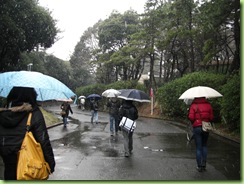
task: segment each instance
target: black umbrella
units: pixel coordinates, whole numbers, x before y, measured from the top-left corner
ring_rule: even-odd
[[[101,98],[101,96],[97,94],[91,94],[87,96],[87,99],[91,99],[94,98],[96,100],[100,100]]]
[[[121,89],[123,90],[118,90],[122,93],[117,97],[119,98],[127,100],[130,100],[140,102],[150,102],[150,99],[149,95],[144,92],[140,90],[134,89]]]

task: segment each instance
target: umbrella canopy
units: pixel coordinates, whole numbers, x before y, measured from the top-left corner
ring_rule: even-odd
[[[87,96],[87,100],[88,99],[94,98],[96,100],[100,100],[101,98],[101,96],[97,94],[91,94]]]
[[[68,99],[56,99],[56,101],[63,102],[73,103],[72,102],[74,101],[70,98]]]
[[[83,96],[79,96],[78,99],[86,99],[86,97],[82,95]]]
[[[144,92],[140,90],[134,89],[123,89],[118,91],[122,92],[120,93],[122,94],[118,95],[118,98],[122,98],[122,99],[135,101],[140,102],[150,102],[150,98],[149,95]]]
[[[179,98],[180,99],[192,99],[196,98],[201,97],[211,98],[222,97],[223,95],[219,93],[219,92],[212,88],[205,86],[198,86],[190,88],[183,93]]]
[[[0,96],[5,97],[7,97],[9,93],[13,87],[30,87],[35,89],[37,93],[37,101],[43,101],[61,99],[68,99],[72,97],[76,96],[75,93],[64,84],[58,80],[50,76],[42,74],[42,73],[30,71],[15,71],[11,72],[5,72],[0,74]]]
[[[105,90],[102,94],[102,96],[110,98],[115,97],[117,97],[120,93],[121,95],[121,92],[117,90],[113,89],[109,89]]]

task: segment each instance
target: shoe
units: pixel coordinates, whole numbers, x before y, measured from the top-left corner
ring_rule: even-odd
[[[206,166],[202,166],[202,171],[206,171]]]
[[[196,168],[198,172],[202,172],[202,170],[203,172],[202,167],[196,167]]]
[[[109,133],[111,134],[109,135],[114,136],[114,133],[112,132]]]
[[[125,155],[125,157],[129,157],[130,156],[129,153],[126,152]]]
[[[130,150],[129,153],[132,154],[132,150]]]
[[[115,134],[117,137],[118,133],[118,132],[116,132]]]

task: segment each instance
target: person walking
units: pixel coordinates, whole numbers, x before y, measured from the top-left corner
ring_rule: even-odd
[[[34,88],[18,87],[11,88],[12,89],[7,97],[7,108],[0,108],[0,155],[2,158],[4,165],[4,180],[17,180],[17,173],[18,151],[20,150],[26,131],[26,125],[28,116],[31,111],[32,113],[32,117],[31,121],[30,130],[33,134],[37,142],[41,144],[45,159],[48,163],[51,169],[51,173],[53,173],[55,168],[55,162],[53,150],[49,139],[49,135],[46,127],[45,120],[42,113],[37,104],[36,97],[37,99],[37,94]]]
[[[190,108],[189,109],[188,117],[192,124],[194,137],[195,142],[196,146],[196,157],[197,167],[196,169],[200,172],[204,171],[206,169],[207,157],[207,143],[209,135],[209,132],[204,132],[202,129],[202,121],[205,121],[210,122],[214,119],[213,110],[211,104],[207,101],[205,97],[201,97],[199,98],[195,98],[191,104]]]
[[[83,98],[81,98],[80,101],[81,110],[84,111],[85,109],[85,99]]]
[[[62,114],[63,121],[64,127],[66,127],[68,123],[68,119],[69,113],[70,111],[72,115],[73,113],[73,112],[69,103],[67,102],[63,102],[60,107],[61,108],[63,113]]]
[[[97,100],[94,99],[96,98],[91,98],[90,101],[91,117],[91,121],[92,125],[95,119],[95,123],[98,124],[98,104]]]
[[[118,135],[119,121],[119,113],[120,103],[118,99],[116,98],[118,97],[114,97],[110,98],[107,104],[108,109],[109,107],[109,112],[110,128],[110,135],[113,136],[115,131],[115,135]]]
[[[119,109],[119,113],[120,119],[121,121],[122,117],[126,117],[134,121],[137,119],[138,119],[138,111],[134,104],[133,105],[133,101],[129,100],[124,100],[122,104]],[[129,157],[132,153],[133,147],[133,132],[129,132],[125,130],[121,129],[124,139],[124,145],[125,157]]]

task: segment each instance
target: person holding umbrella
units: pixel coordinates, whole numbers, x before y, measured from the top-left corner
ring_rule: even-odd
[[[132,100],[124,100],[122,104],[119,109],[119,115],[121,120],[123,118],[121,117],[126,117],[134,121],[134,120],[138,119],[138,111],[134,104]],[[133,148],[133,132],[129,132],[129,133],[125,130],[122,129],[122,133],[124,138],[124,145],[125,157],[129,157],[131,155]]]
[[[0,112],[0,154],[3,160],[4,164],[4,180],[17,180],[17,171],[18,151],[19,151],[24,137],[26,132],[26,123],[30,112],[32,112],[32,117],[31,121],[30,130],[33,134],[37,142],[39,142],[43,151],[46,162],[49,164],[52,173],[54,172],[55,162],[53,150],[50,141],[44,118],[42,113],[37,104],[37,94],[34,88],[22,87],[13,87],[7,97],[7,108],[2,108]]]
[[[205,121],[210,122],[214,119],[213,110],[211,104],[207,101],[205,97],[196,97],[191,104],[190,107],[189,111],[188,116],[189,119],[192,123],[194,138],[196,146],[196,157],[197,167],[196,169],[200,172],[204,171],[206,169],[207,155],[207,143],[209,135],[209,132],[204,132],[202,129],[202,121]]]

